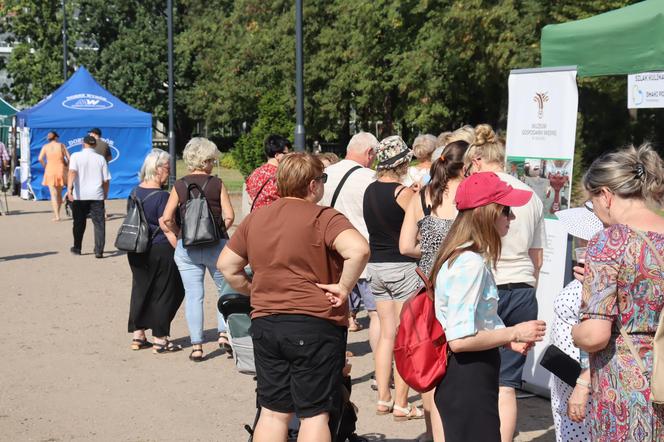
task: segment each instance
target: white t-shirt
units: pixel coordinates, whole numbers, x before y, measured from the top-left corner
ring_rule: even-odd
[[[423,180],[427,177],[429,173],[429,169],[417,167],[418,166],[410,166],[406,175],[403,180],[403,184],[408,187],[416,183],[422,185],[427,184]]]
[[[349,176],[339,194],[335,204],[334,208],[345,215],[356,229],[364,236],[368,242],[369,236],[363,214],[363,206],[364,194],[368,186],[375,181],[375,170],[363,167],[356,170]],[[318,204],[328,206],[331,204],[332,198],[343,176],[352,168],[360,165],[352,160],[341,160],[341,161],[326,168],[325,172],[328,176],[327,181],[324,186],[324,196]],[[366,270],[362,273],[361,278],[366,278]]]
[[[533,195],[527,204],[521,207],[513,207],[512,211],[516,217],[512,221],[507,235],[502,238],[502,251],[494,271],[496,284],[519,283],[527,283],[535,286],[536,281],[533,263],[528,253],[529,249],[543,248],[546,242],[543,207],[542,201],[530,187],[516,178],[506,173],[497,172],[498,176],[505,182],[515,188],[531,191]]]
[[[100,155],[92,148],[83,148],[82,150],[71,155],[71,159],[69,165],[69,169],[76,172],[76,177],[74,181],[73,195],[75,200],[104,200],[103,182],[110,181],[111,178],[105,158]]]

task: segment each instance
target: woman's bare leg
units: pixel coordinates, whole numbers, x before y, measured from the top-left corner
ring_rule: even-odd
[[[59,216],[61,201],[61,193],[62,187],[54,186],[49,186],[50,197],[52,208],[54,215],[53,221],[60,221],[60,214]]]

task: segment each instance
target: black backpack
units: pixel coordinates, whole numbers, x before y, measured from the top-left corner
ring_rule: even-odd
[[[181,235],[183,246],[187,247],[201,245],[206,245],[218,242],[221,238],[219,227],[215,221],[204,193],[205,188],[213,176],[209,176],[201,188],[197,183],[189,183],[183,178],[182,180],[187,187],[187,200],[185,204],[185,212],[182,220]],[[192,190],[198,189],[198,195],[193,197]]]
[[[119,229],[115,242],[115,247],[119,250],[136,253],[143,253],[147,252],[154,237],[160,229],[158,227],[151,236],[150,232],[150,228],[145,215],[143,207],[143,202],[160,192],[160,190],[156,190],[148,194],[142,201],[136,195],[135,188],[131,193],[129,199],[126,217]]]

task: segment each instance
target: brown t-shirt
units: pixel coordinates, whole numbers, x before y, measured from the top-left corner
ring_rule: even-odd
[[[244,219],[227,244],[232,251],[248,260],[254,274],[252,283],[251,302],[253,309],[252,318],[278,314],[298,314],[318,317],[343,326],[348,326],[348,302],[336,308],[332,307],[323,291],[317,287],[316,283],[331,284],[339,282],[344,260],[331,246],[341,232],[354,228],[345,216],[336,210],[299,199],[281,198],[268,206],[253,212]]]
[[[202,188],[209,176],[210,179],[205,188],[204,193],[214,219],[218,226],[223,237],[227,237],[225,226],[223,222],[221,203],[220,198],[222,182],[220,178],[204,174],[190,174],[176,181],[174,187],[178,195],[180,212],[180,219],[184,219],[186,204],[188,197],[187,185],[195,183]],[[192,196],[198,196],[198,189],[192,189]],[[186,180],[187,184],[183,181]]]
[[[100,138],[96,140],[96,144],[94,148],[96,152],[106,159],[108,162],[111,158],[111,155],[109,146],[108,145],[105,141]]]

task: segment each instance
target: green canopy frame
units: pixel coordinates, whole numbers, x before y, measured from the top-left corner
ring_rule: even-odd
[[[577,65],[578,76],[583,77],[607,75],[619,75],[664,70],[664,0],[646,0],[642,2],[585,19],[561,24],[545,26],[542,31],[541,41],[542,67]]]

